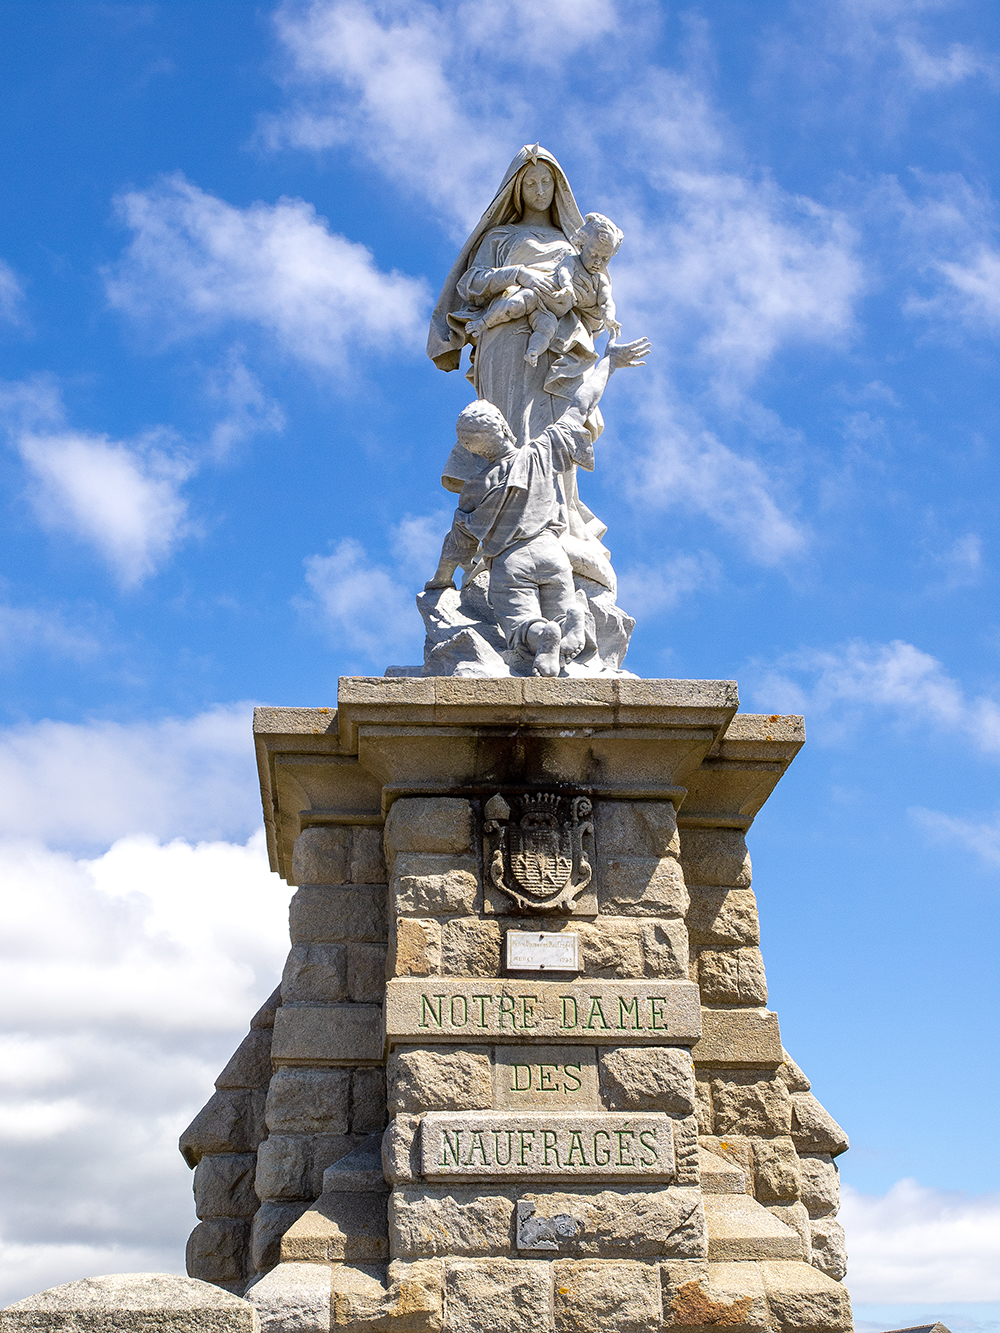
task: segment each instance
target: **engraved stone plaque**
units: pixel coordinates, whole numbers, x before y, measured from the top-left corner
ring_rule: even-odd
[[[579,972],[579,934],[568,932],[533,932],[508,930],[506,934],[506,965],[510,970]]]
[[[625,981],[592,979],[569,981],[429,977],[389,979],[386,987],[386,1041],[461,1042],[490,1040],[495,1042],[562,1041],[620,1044],[631,1041],[649,1044],[690,1045],[701,1035],[701,1012],[697,985],[687,981]]]
[[[421,1126],[421,1173],[428,1179],[476,1178],[481,1179],[583,1180],[596,1181],[628,1179],[648,1183],[673,1180],[675,1174],[672,1123],[668,1115],[653,1113],[542,1114],[502,1112],[427,1112]]]
[[[494,1066],[494,1107],[513,1108],[547,1111],[600,1106],[595,1048],[577,1045],[558,1046],[524,1045],[497,1047]]]

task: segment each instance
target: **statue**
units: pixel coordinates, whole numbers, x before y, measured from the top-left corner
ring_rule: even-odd
[[[643,364],[649,342],[616,343],[619,330],[607,267],[623,241],[622,232],[602,213],[582,217],[562,169],[552,155],[537,145],[524,147],[513,160],[494,199],[457,257],[432,316],[427,353],[443,371],[458,369],[464,345],[472,347],[468,377],[478,397],[459,417],[456,441],[441,476],[443,486],[461,497],[437,570],[417,600],[427,631],[423,675],[619,675],[634,622],[616,606],[617,581],[602,538],[607,529],[579,499],[576,469],[594,470],[593,446],[604,427],[598,404],[613,370]],[[604,357],[595,348],[595,336],[608,333]],[[460,565],[466,572],[460,592],[452,581]]]

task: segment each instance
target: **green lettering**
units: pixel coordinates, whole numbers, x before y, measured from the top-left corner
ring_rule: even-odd
[[[574,1092],[582,1086],[582,1064],[568,1064],[563,1067],[564,1071],[564,1081],[563,1090],[565,1093]]]
[[[451,1132],[442,1129],[442,1153],[441,1166],[448,1166],[448,1154],[451,1150],[453,1164],[459,1165],[459,1159],[460,1141],[463,1130],[454,1130],[454,1142],[451,1141]]]
[[[525,995],[521,997],[522,1007],[522,1028],[527,1029],[537,1026],[537,1022],[534,1021],[534,1006],[537,1002],[537,996]]]
[[[556,1167],[560,1166],[558,1150],[556,1146],[557,1140],[557,1132],[553,1130],[543,1130],[543,1165],[547,1166],[550,1165],[550,1152],[554,1155]]]
[[[625,1157],[625,1146],[622,1140],[635,1138],[635,1131],[627,1130],[616,1130],[615,1133],[618,1140],[618,1164],[631,1166],[636,1165],[631,1156]]]
[[[516,1064],[512,1066],[513,1070],[513,1082],[510,1090],[520,1092],[530,1090],[531,1084],[531,1065],[526,1065]],[[522,1069],[526,1072],[527,1082],[521,1087],[519,1073]]]
[[[515,1003],[515,997],[510,995],[501,995],[499,1002],[499,1028],[503,1030],[505,1017],[509,1018],[512,1029],[516,1029],[517,1023],[514,1009]]]
[[[427,1021],[428,1013],[440,1029],[442,1025],[442,1006],[444,995],[437,995],[432,998],[437,1001],[436,1012],[430,997],[424,994],[421,998],[421,1012],[420,1027],[430,1027]]]
[[[458,995],[452,997],[450,1004],[450,1019],[452,1027],[462,1027],[466,1025],[468,1021],[468,1002],[464,996]],[[456,1006],[460,1003],[462,1007],[462,1015],[461,1019],[456,1019]]]
[[[479,1012],[478,1026],[481,1028],[486,1028],[485,1007],[486,1000],[492,1002],[493,997],[489,995],[474,994],[472,998],[474,1002],[478,1002]]]
[[[656,1141],[656,1133],[655,1129],[652,1129],[639,1132],[639,1138],[641,1145],[652,1153],[652,1157],[648,1159],[643,1157],[641,1164],[647,1166],[655,1164],[657,1160]],[[647,1142],[647,1138],[651,1138],[653,1142]]]
[[[588,1165],[584,1152],[580,1133],[574,1130],[571,1135],[569,1152],[566,1163],[567,1167],[579,1164],[585,1167]],[[579,1163],[574,1162],[574,1154],[578,1154],[580,1159]]]
[[[584,1025],[587,1030],[593,1030],[595,1017],[599,1017],[603,1029],[609,1029],[609,1025],[605,1019],[601,1005],[600,998],[596,996],[591,996],[591,1007],[586,1024]]]
[[[618,1028],[623,1029],[627,1026],[626,1019],[630,1016],[633,1020],[634,1030],[642,1030],[639,1014],[639,1000],[636,995],[628,1004],[623,997],[619,997],[619,1017]]]
[[[539,1064],[539,1090],[546,1091],[559,1091],[559,1086],[552,1083],[552,1071],[558,1070],[559,1066],[555,1064]]]
[[[520,1165],[528,1165],[529,1163],[525,1153],[533,1152],[533,1142],[535,1135],[534,1131],[522,1129],[518,1131],[520,1142]]]
[[[666,997],[649,997],[649,1001],[651,1006],[651,1024],[652,1030],[667,1030],[668,1025],[659,1021],[663,1018],[662,1009],[658,1010],[656,1006],[666,1004]]]
[[[603,1166],[609,1164],[610,1160],[610,1154],[607,1147],[602,1147],[598,1150],[598,1139],[604,1139],[610,1145],[610,1135],[604,1131],[596,1131],[593,1138],[593,1153],[595,1165]]]
[[[481,1163],[484,1167],[489,1165],[483,1141],[483,1131],[474,1131],[472,1134],[472,1142],[470,1146],[470,1151],[464,1165],[469,1166],[473,1165],[473,1158],[476,1150],[480,1151]]]
[[[574,996],[561,996],[562,1008],[562,1028],[566,1029],[578,1026],[578,1017],[577,1002]],[[569,1005],[572,1005],[572,1021],[569,1021]]]

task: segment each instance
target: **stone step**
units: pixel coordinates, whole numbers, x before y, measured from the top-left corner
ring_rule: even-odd
[[[388,1193],[389,1187],[384,1178],[381,1153],[382,1131],[370,1135],[363,1143],[327,1168],[323,1177],[323,1193],[338,1192],[379,1192]]]
[[[699,1146],[700,1179],[702,1191],[707,1194],[747,1194],[745,1172],[738,1166]]]
[[[797,1233],[774,1217],[749,1195],[705,1193],[703,1199],[709,1235],[708,1259],[712,1261],[799,1260],[803,1258],[801,1237]]]
[[[282,1263],[387,1263],[389,1256],[387,1193],[330,1191],[325,1193],[282,1235],[280,1255]]]

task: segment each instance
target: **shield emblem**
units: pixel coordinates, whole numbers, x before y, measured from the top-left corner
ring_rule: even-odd
[[[560,893],[568,883],[573,870],[573,853],[569,832],[562,829],[513,827],[509,830],[510,848],[510,868],[513,877],[524,891],[534,897],[547,900]]]
[[[544,912],[572,909],[574,900],[590,882],[592,872],[583,838],[592,836],[591,801],[583,796],[564,797],[557,793],[543,792],[514,796],[515,808],[498,793],[487,802],[484,811],[484,855],[492,884],[511,897],[522,910]]]

